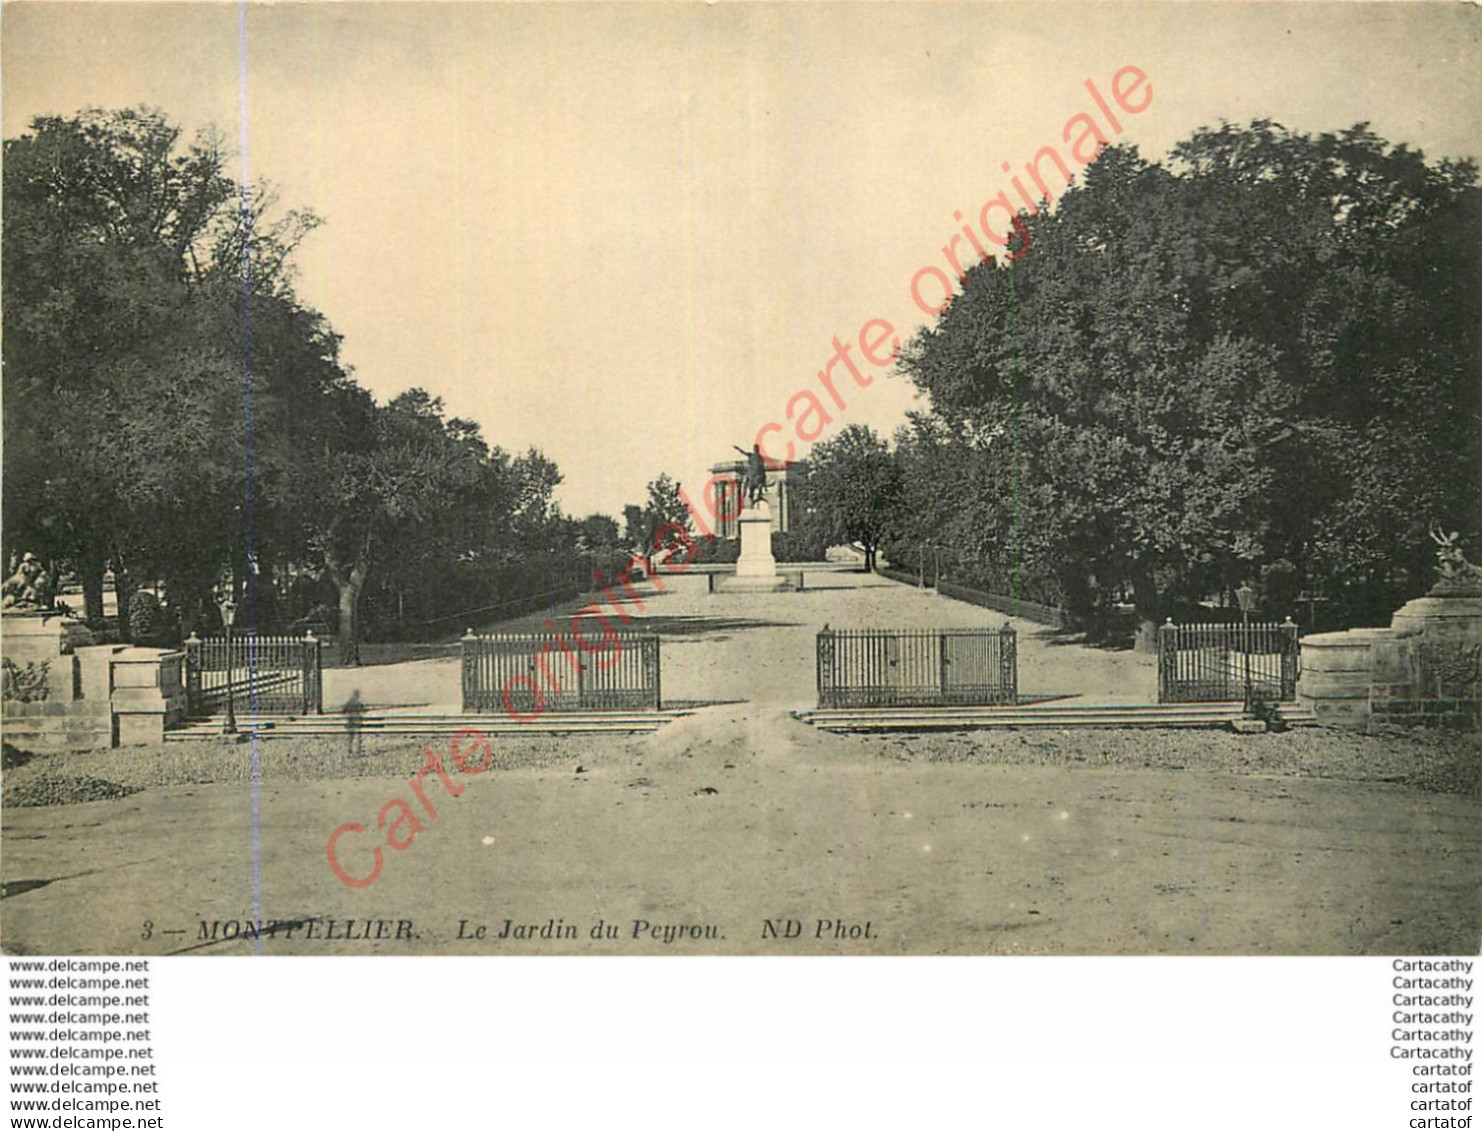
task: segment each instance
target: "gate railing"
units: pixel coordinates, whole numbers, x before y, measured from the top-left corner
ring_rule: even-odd
[[[1232,702],[1245,700],[1247,673],[1252,697],[1270,701],[1293,701],[1299,672],[1299,628],[1289,617],[1282,623],[1223,623],[1175,625],[1170,618],[1158,631],[1158,702]]]
[[[194,717],[210,716],[226,709],[229,688],[234,708],[247,713],[270,714],[323,714],[322,643],[311,634],[301,637],[234,632],[229,653],[225,636],[202,639],[193,634],[185,643],[185,684],[188,714]]]
[[[658,710],[661,702],[660,638],[655,634],[605,633],[601,649],[561,633],[474,635],[471,631],[462,638],[462,704],[465,712],[509,714],[519,719],[531,719],[546,711],[621,711]]]
[[[1007,622],[1002,629],[921,630],[917,631],[862,630],[831,630],[827,626],[817,635],[817,686],[819,707],[876,707],[906,705],[953,705],[964,706],[1014,704],[1017,700],[1017,650],[1015,630]]]

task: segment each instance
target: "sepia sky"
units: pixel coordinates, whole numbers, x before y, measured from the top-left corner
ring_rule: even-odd
[[[994,196],[1046,144],[1070,158],[1061,130],[1075,113],[1098,113],[1084,81],[1091,78],[1109,100],[1112,75],[1129,65],[1145,71],[1153,100],[1139,115],[1119,114],[1124,139],[1157,157],[1199,125],[1267,117],[1300,131],[1332,130],[1366,119],[1380,135],[1440,157],[1482,155],[1482,13],[1464,4],[935,5],[931,4],[272,4],[239,9],[235,4],[14,3],[3,7],[3,135],[16,137],[34,115],[149,103],[191,129],[214,122],[238,146],[236,169],[279,184],[284,206],[309,206],[328,220],[300,251],[298,292],[344,335],[344,360],[380,399],[419,384],[508,450],[539,446],[563,469],[562,506],[577,515],[641,500],[645,481],[666,470],[696,493],[709,467],[775,420],[792,436],[785,409],[834,353],[833,336],[856,343],[863,323],[884,318],[904,336],[927,320],[910,295],[919,267],[946,267],[942,246]],[[909,384],[859,361],[868,388],[841,374],[829,435],[851,422],[892,430],[913,401]]]

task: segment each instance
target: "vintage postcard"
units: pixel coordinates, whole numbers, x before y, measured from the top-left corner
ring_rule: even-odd
[[[1482,194],[1482,14],[1459,4],[417,3],[37,3],[3,6],[3,949],[9,955],[1475,955],[1482,944]]]

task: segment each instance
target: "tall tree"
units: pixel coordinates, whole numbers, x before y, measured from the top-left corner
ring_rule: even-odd
[[[384,563],[397,545],[412,546],[420,539],[442,551],[433,556],[447,565],[451,545],[467,540],[449,536],[448,522],[457,518],[462,504],[482,483],[489,453],[469,422],[444,420],[442,401],[414,388],[378,408],[358,389],[344,401],[341,443],[327,445],[315,473],[321,488],[310,516],[311,541],[339,595],[338,641],[342,664],[359,663],[361,597],[373,568]],[[439,576],[423,576],[422,584],[440,584]]]
[[[207,239],[214,216],[233,193],[215,139],[205,134],[180,153],[180,132],[156,112],[89,112],[72,118],[38,117],[28,135],[5,141],[3,262],[6,542],[12,552],[25,542],[73,563],[83,578],[88,616],[102,616],[102,570],[128,545],[133,522],[117,492],[131,434],[120,435],[116,424],[129,417],[128,391],[141,375],[157,374],[192,328],[189,308],[192,256]]]
[[[190,142],[158,111],[130,110],[37,119],[28,135],[5,142],[4,213],[5,550],[36,549],[78,570],[90,617],[102,616],[102,573],[112,566],[123,613],[131,576],[163,580],[177,613],[206,628],[211,588],[228,569],[237,591],[238,622],[269,628],[279,583],[320,567],[338,596],[343,660],[357,660],[367,590],[403,624],[407,595],[422,623],[489,603],[490,593],[522,598],[568,583],[577,536],[554,502],[560,471],[537,450],[514,457],[485,443],[475,423],[446,417],[440,402],[416,388],[379,407],[339,364],[339,337],[293,294],[293,251],[319,220],[306,210],[281,212],[273,188],[258,183],[245,192],[226,175],[220,139],[208,132]]]
[[[680,484],[665,472],[647,484],[645,505],[628,504],[624,509],[625,527],[624,536],[629,545],[643,558],[647,568],[652,572],[654,552],[663,550],[666,560],[676,552],[676,543],[683,540],[665,534],[666,530],[676,530],[688,535],[692,529],[690,512],[680,495]]]
[[[890,452],[888,443],[867,426],[851,424],[831,439],[815,444],[810,453],[806,489],[807,510],[822,522],[826,535],[826,544],[857,543],[864,549],[866,570],[874,570],[878,549],[903,520],[901,468]]]
[[[305,443],[316,434],[322,392],[345,379],[336,362],[337,339],[292,297],[288,260],[297,241],[316,222],[306,212],[271,221],[259,194],[249,194],[245,215],[264,225],[251,239],[255,267],[242,273],[243,194],[223,171],[225,157],[218,136],[206,131],[189,143],[160,112],[143,109],[36,118],[28,135],[5,141],[4,218],[5,541],[8,549],[34,546],[70,564],[82,579],[88,616],[102,616],[102,571],[111,564],[124,619],[131,576],[164,578],[183,604],[191,604],[221,568],[234,560],[249,597],[255,564],[295,540],[283,504],[302,489]]]
[[[1176,149],[1168,167],[1148,163],[1131,148],[1109,148],[1053,209],[1028,219],[1033,251],[1008,266],[980,265],[938,320],[908,345],[901,364],[963,447],[997,452],[1004,462],[980,488],[1010,492],[1014,515],[996,556],[1016,559],[1030,576],[1054,575],[1061,597],[1085,613],[1125,587],[1131,590],[1149,646],[1152,626],[1180,600],[1192,600],[1284,565],[1308,584],[1345,585],[1408,563],[1410,591],[1424,583],[1425,524],[1433,514],[1463,525],[1479,482],[1478,449],[1455,421],[1476,418],[1479,400],[1477,324],[1479,217],[1474,168],[1387,145],[1363,127],[1314,138],[1259,123],[1201,131]]]

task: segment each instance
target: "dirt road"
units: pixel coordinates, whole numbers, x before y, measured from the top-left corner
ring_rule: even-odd
[[[1436,794],[1399,784],[1197,768],[1200,747],[1234,736],[1178,734],[1192,769],[928,760],[920,743],[820,735],[783,715],[720,707],[643,740],[553,743],[538,765],[454,778],[456,798],[430,776],[429,797],[438,813],[402,852],[383,846],[375,815],[394,796],[416,804],[406,781],[418,751],[380,750],[385,776],[266,782],[260,788],[260,897],[255,898],[251,785],[241,782],[153,787],[121,800],[5,810],[5,947],[31,953],[245,953],[258,941],[224,938],[252,919],[321,922],[260,940],[267,953],[1271,954],[1476,953],[1482,937],[1482,810],[1475,797]],[[342,842],[344,867],[362,877],[372,870],[371,846],[381,843],[384,866],[371,886],[354,891],[332,875],[325,853],[330,832],[349,821],[370,830]],[[345,920],[411,924],[401,938],[345,938]],[[1098,732],[1049,739],[1069,761]],[[577,937],[539,937],[552,921]],[[662,928],[699,928],[679,938]]]

